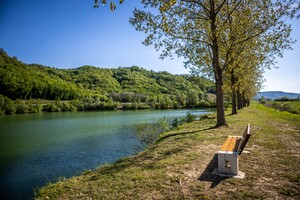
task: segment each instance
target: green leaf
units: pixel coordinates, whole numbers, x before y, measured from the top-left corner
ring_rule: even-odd
[[[111,1],[110,6],[111,11],[115,11],[116,8],[116,4],[112,2]]]
[[[106,5],[107,3],[107,1],[106,0],[102,0],[102,5]]]

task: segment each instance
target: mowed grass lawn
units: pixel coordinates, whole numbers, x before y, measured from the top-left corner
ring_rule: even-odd
[[[81,175],[52,184],[40,189],[37,195],[36,199],[267,199],[300,199],[300,116],[286,112],[280,112],[253,102],[250,107],[242,109],[238,115],[227,115],[228,127],[214,128],[216,121],[215,117],[182,125],[179,129],[166,133],[164,138],[146,150],[134,156],[126,158],[112,164],[100,167],[94,171],[86,171]],[[210,173],[217,167],[217,157],[216,153],[228,135],[242,135],[247,123],[251,124],[252,135],[245,149],[247,151],[239,157],[240,170],[246,173],[245,179],[221,178]]]

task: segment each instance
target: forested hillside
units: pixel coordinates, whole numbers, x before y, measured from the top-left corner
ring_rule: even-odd
[[[205,78],[193,77],[185,75],[173,75],[167,72],[159,72],[149,71],[139,67],[135,66],[123,68],[99,68],[91,66],[84,66],[74,69],[58,69],[44,66],[37,64],[24,64],[15,57],[10,57],[2,48],[0,51],[0,88],[1,100],[0,105],[1,113],[12,113],[35,112],[35,109],[24,108],[18,111],[17,106],[12,110],[5,108],[6,104],[12,104],[21,103],[28,107],[35,105],[40,104],[38,111],[56,111],[102,109],[129,108],[167,108],[182,107],[211,106],[214,102],[209,102],[207,96],[207,92],[214,93],[214,84]],[[12,100],[15,102],[7,103]]]

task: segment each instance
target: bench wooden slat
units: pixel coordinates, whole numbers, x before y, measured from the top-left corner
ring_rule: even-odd
[[[220,150],[222,151],[226,151],[227,148],[231,141],[231,138],[227,137],[226,141],[225,141]]]
[[[228,137],[225,142],[222,146],[220,150],[223,151],[228,151],[237,152],[239,146],[240,140],[241,142],[241,137],[237,136],[228,136]]]

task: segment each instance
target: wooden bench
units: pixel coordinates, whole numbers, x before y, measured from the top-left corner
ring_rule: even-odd
[[[244,148],[248,141],[251,135],[250,130],[250,124],[248,124],[244,133],[243,136],[228,136],[226,140],[218,152],[218,169],[216,174],[221,176],[230,177],[240,178],[244,178],[244,173],[239,171],[238,159],[238,155],[242,153]]]

